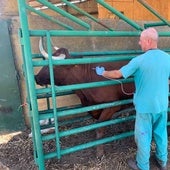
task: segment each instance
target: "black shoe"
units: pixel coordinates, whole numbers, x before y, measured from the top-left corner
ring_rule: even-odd
[[[163,166],[158,165],[160,166],[158,166],[159,170],[168,170],[167,167],[168,166],[161,167]]]
[[[128,159],[127,162],[128,166],[133,170],[140,170],[137,165],[136,161],[132,159]],[[166,170],[166,169],[165,168],[165,170]]]
[[[167,166],[163,167],[160,167],[160,170],[168,170],[167,167]]]
[[[167,167],[168,166],[162,166],[162,161],[158,159],[155,157],[156,164],[159,169],[160,170],[168,170]]]

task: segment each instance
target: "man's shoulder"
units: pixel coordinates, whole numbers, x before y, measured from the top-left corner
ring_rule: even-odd
[[[157,52],[163,55],[168,56],[170,57],[170,54],[167,52],[161,49],[158,49]]]

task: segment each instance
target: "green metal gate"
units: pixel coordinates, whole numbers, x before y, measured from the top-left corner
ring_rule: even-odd
[[[84,112],[126,104],[132,102],[132,99],[107,103],[106,103],[85,107],[63,108],[57,108],[56,97],[66,94],[71,90],[118,84],[114,81],[108,81],[62,86],[54,86],[53,65],[68,65],[77,64],[94,63],[113,62],[121,60],[130,59],[136,54],[140,53],[142,51],[129,50],[96,52],[88,51],[83,53],[77,52],[72,52],[72,54],[86,56],[80,59],[79,58],[63,60],[52,60],[52,54],[51,41],[52,37],[119,37],[138,37],[140,33],[147,25],[141,26],[131,20],[102,0],[96,0],[97,3],[103,6],[108,10],[116,15],[132,27],[134,31],[116,31],[104,25],[97,19],[77,7],[66,0],[62,0],[62,2],[67,4],[69,7],[73,8],[94,22],[102,25],[106,30],[92,30],[91,25],[85,21],[74,16],[45,0],[36,0],[41,4],[58,13],[82,27],[79,29],[75,29],[69,25],[49,16],[46,14],[36,10],[27,4],[25,0],[18,0],[21,25],[20,35],[23,54],[24,67],[28,93],[28,101],[30,108],[31,128],[32,128],[34,147],[34,156],[37,164],[41,170],[45,169],[45,160],[56,157],[56,158],[60,159],[62,155],[106,143],[133,135],[133,131],[127,132],[117,135],[115,135],[97,140],[92,141],[73,146],[62,147],[61,138],[84,132],[113,124],[134,120],[135,116],[131,116],[123,118],[87,125],[67,130],[60,129],[60,118],[84,113]],[[56,24],[60,25],[63,28],[59,30],[30,30],[27,15],[28,10],[29,11],[33,12],[47,19]],[[39,88],[35,85],[34,74],[35,68],[39,67],[48,65],[50,69],[51,86],[44,88]],[[49,57],[49,60],[43,60],[41,55],[32,52],[31,39],[36,37],[46,37],[47,41],[47,49]],[[54,127],[55,131],[53,133],[45,135],[40,132],[45,127],[40,124],[40,120],[45,120],[49,119],[48,127]],[[44,149],[43,143],[54,139],[56,147],[53,151],[47,153]],[[41,98],[46,98],[48,108],[42,111],[38,110],[38,100]],[[148,9],[159,17],[162,22],[152,24],[155,25],[166,25],[165,20],[161,17],[151,8]],[[170,37],[170,32],[159,32],[159,36]],[[130,79],[126,80],[122,80],[122,83],[133,80]],[[49,97],[52,101],[52,105],[49,104]],[[53,118],[55,122],[50,122],[51,118]]]
[[[8,21],[4,20],[0,20],[0,26],[1,24],[0,30],[1,34],[0,39],[0,60],[1,58],[0,65],[1,76],[0,81],[0,133],[4,134],[5,133],[13,132],[23,130],[24,127],[24,123],[22,113],[19,109],[19,107],[21,104],[20,98],[20,94],[17,82],[17,73],[14,64],[14,57],[13,59],[11,44],[9,34],[9,30]]]

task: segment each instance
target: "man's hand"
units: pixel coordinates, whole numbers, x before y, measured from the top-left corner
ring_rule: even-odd
[[[105,68],[100,66],[98,66],[94,69],[96,70],[96,74],[99,75],[103,75],[103,73],[105,70]]]

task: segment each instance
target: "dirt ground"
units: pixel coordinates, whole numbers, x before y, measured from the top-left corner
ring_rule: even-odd
[[[136,146],[134,141],[133,136],[121,140],[115,141],[104,145],[105,147],[105,155],[100,159],[96,159],[96,149],[95,147],[76,152],[66,155],[62,156],[61,160],[55,159],[51,159],[46,161],[46,169],[49,170],[129,170],[126,161],[127,159],[135,156]],[[30,132],[30,128],[23,131],[11,134],[3,135],[0,136],[0,170],[39,170],[35,164],[33,154],[33,149],[32,140],[29,136]],[[96,133],[87,133],[79,140],[85,140],[85,138],[94,138]],[[79,139],[77,136],[72,139],[68,140],[68,138],[61,142],[65,143],[73,143]],[[151,158],[151,170],[158,170],[152,156]],[[54,147],[53,144],[50,143],[46,145],[47,149]],[[151,155],[155,154],[154,153],[154,145],[153,143]],[[112,133],[115,129],[113,131],[113,127],[109,129],[108,133]],[[168,166],[170,170],[170,162]],[[170,144],[169,149],[170,151]]]

